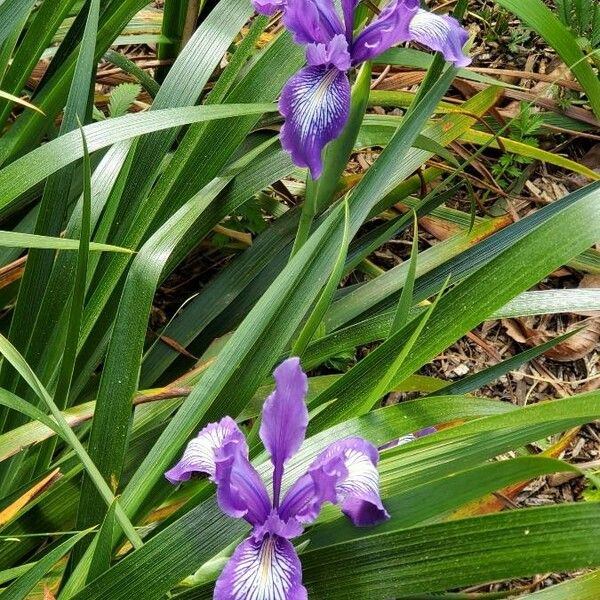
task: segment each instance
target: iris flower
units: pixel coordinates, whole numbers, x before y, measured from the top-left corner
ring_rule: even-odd
[[[260,437],[271,458],[273,473],[271,499],[260,476],[249,461],[247,442],[234,420],[229,417],[208,425],[189,443],[181,460],[164,475],[173,484],[188,480],[194,472],[207,474],[217,486],[217,500],[222,511],[231,517],[243,518],[253,526],[252,532],[235,550],[217,581],[214,593],[214,600],[306,600],[307,592],[303,585],[300,560],[290,540],[300,535],[304,527],[315,520],[325,502],[337,504],[356,526],[372,526],[390,518],[382,504],[379,493],[378,452],[374,446],[360,437],[351,437],[333,443],[320,453],[305,473],[281,496],[281,490],[285,464],[298,452],[304,440],[308,421],[308,411],[304,400],[308,389],[307,378],[297,358],[289,358],[274,370],[276,387],[263,406]]]
[[[347,75],[350,69],[378,56],[400,42],[415,41],[443,54],[446,60],[459,68],[470,64],[470,59],[462,50],[469,36],[454,17],[436,15],[420,8],[419,0],[390,0],[378,16],[358,34],[354,36],[354,14],[360,0],[341,0],[342,14],[338,14],[333,0],[251,0],[259,13],[270,15],[282,9],[284,26],[292,33],[294,41],[306,48],[307,66],[294,75],[284,87],[280,101],[280,111],[286,120],[281,132],[282,145],[297,166],[308,167],[314,180],[322,174],[322,151],[326,144],[340,135],[348,119],[350,108],[350,83]]]

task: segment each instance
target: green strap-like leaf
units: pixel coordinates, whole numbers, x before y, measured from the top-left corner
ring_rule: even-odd
[[[513,13],[546,40],[559,55],[570,69],[586,92],[588,100],[596,117],[600,120],[600,81],[594,72],[587,58],[581,50],[576,38],[566,26],[562,24],[547,6],[540,0],[528,0],[524,2],[517,0],[495,0],[499,5]]]
[[[197,106],[166,109],[138,114],[132,114],[122,117],[88,125],[83,128],[91,153],[119,142],[158,131],[176,128],[196,122],[236,117],[242,115],[257,115],[277,111],[276,105],[270,104],[232,105]],[[0,212],[5,215],[12,204],[20,195],[58,170],[83,156],[83,148],[79,132],[74,131],[50,142],[34,150],[0,170]]]
[[[3,600],[24,600],[37,583],[56,562],[72,549],[73,546],[87,535],[90,531],[83,531],[71,537],[67,540],[55,546],[22,575],[17,579],[5,590],[1,593]]]
[[[0,246],[12,248],[34,248],[45,249],[68,250],[78,250],[79,246],[79,240],[69,239],[31,234],[23,233],[12,231],[0,231]],[[132,250],[107,244],[90,243],[90,251],[103,252],[101,251],[133,254]]]
[[[600,533],[600,504],[590,503],[521,510],[378,535],[375,527],[372,536],[310,552],[310,548],[302,555],[304,581],[312,597],[335,600],[357,595],[367,600],[379,600],[386,597],[402,598],[421,592],[433,592],[510,578],[524,577],[540,573],[575,570],[600,565],[600,548],[595,539]]]
[[[97,487],[104,501],[109,505],[113,502],[115,498],[113,493],[84,448],[80,441],[66,421],[63,415],[37,377],[23,358],[16,349],[4,336],[0,335],[0,352],[9,363],[29,385],[41,401],[45,403],[53,417],[64,439],[74,450]],[[130,540],[136,548],[142,545],[141,539],[121,507],[117,503],[117,519]]]

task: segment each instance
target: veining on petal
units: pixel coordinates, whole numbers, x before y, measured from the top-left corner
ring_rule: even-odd
[[[309,168],[314,179],[320,176],[322,169],[322,151],[326,144],[341,133],[348,118],[350,103],[350,85],[346,74],[338,69],[321,66],[319,67],[307,67],[295,75],[284,88],[280,102],[280,111],[286,118],[281,134],[282,145],[291,155],[296,165]]]
[[[409,28],[411,39],[442,53],[446,61],[453,63],[457,67],[465,67],[471,63],[471,58],[465,54],[463,48],[469,38],[468,34],[456,19],[447,15],[442,16],[423,10],[419,10],[410,23]]]
[[[276,535],[267,535],[261,540],[248,539],[240,544],[227,564],[217,583],[215,590],[215,600],[306,600],[306,589],[301,585],[301,565],[295,550],[289,541]]]

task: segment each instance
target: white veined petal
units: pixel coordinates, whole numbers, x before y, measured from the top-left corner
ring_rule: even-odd
[[[214,600],[306,600],[306,590],[301,584],[301,566],[293,545],[285,538],[276,535],[266,534],[262,540],[247,539],[237,548],[218,581],[215,590]]]
[[[174,484],[189,479],[192,473],[196,472],[208,474],[214,480],[216,469],[216,453],[228,443],[236,443],[243,453],[247,454],[247,445],[243,435],[234,420],[229,417],[225,417],[221,421],[207,425],[198,435],[189,442],[180,461],[164,475]]]
[[[378,494],[379,486],[379,476],[377,468],[372,462],[368,455],[356,449],[349,448],[344,451],[344,458],[345,465],[348,471],[348,475],[337,487],[338,493],[342,498],[349,494]]]

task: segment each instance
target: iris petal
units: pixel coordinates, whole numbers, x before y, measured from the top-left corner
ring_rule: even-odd
[[[252,3],[255,9],[258,13],[268,15],[272,15],[278,10],[284,7],[285,0],[252,0]]]
[[[350,69],[351,65],[351,59],[348,42],[344,36],[340,34],[335,36],[331,41],[325,44],[308,44],[306,51],[307,61],[310,66],[320,66],[324,65],[334,67],[341,71],[346,71]]]
[[[356,526],[368,526],[377,524],[388,519],[389,515],[383,506],[379,492],[379,475],[377,470],[378,454],[377,449],[364,439],[355,437],[333,443],[323,451],[311,465],[307,473],[292,486],[284,498],[280,511],[281,518],[285,520],[294,518],[303,523],[308,523],[316,518],[323,503],[328,501],[339,505]]]
[[[226,514],[238,518],[243,517],[252,524],[261,524],[268,516],[271,509],[270,499],[261,478],[249,462],[247,442],[234,420],[225,416],[221,421],[207,425],[196,437],[190,441],[184,452],[182,459],[171,469],[165,473],[165,477],[174,484],[190,479],[192,473],[197,472],[207,474],[212,481],[217,484],[217,496],[220,507]]]
[[[464,54],[463,48],[469,38],[468,34],[456,19],[448,15],[440,16],[420,9],[410,23],[409,28],[410,38],[434,50],[442,53],[446,61],[452,63],[457,67],[465,67],[471,63],[471,58]]]
[[[304,400],[308,390],[307,377],[301,367],[299,358],[293,357],[280,364],[273,373],[276,383],[275,391],[267,398],[264,404],[260,432],[260,436],[266,449],[270,453],[274,468],[274,502],[277,507],[283,468],[286,462],[297,452],[304,440],[308,421],[308,411]]]
[[[292,544],[286,538],[268,534],[261,538],[249,538],[240,544],[225,567],[216,584],[213,600],[307,600],[307,593],[302,583],[302,574],[300,561]]]
[[[285,7],[283,20],[286,27],[292,34],[295,42],[299,44],[322,43],[328,43],[334,36],[345,32],[332,0],[288,0]]]
[[[324,66],[305,67],[289,80],[284,88],[279,105],[280,109],[286,120],[281,132],[281,141],[284,149],[290,153],[295,164],[301,167],[308,167],[313,178],[317,179],[322,171],[322,151],[326,144],[340,135],[344,128],[348,118],[350,105],[350,84],[345,73],[337,69]]]
[[[357,37],[353,45],[352,57],[353,64],[357,65],[378,56],[391,47],[401,42],[411,39],[409,29],[410,22],[419,9],[419,0],[392,0],[372,22]]]
[[[341,458],[347,471],[347,475],[339,481],[336,487],[337,495],[337,503],[341,506],[342,510],[352,521],[356,526],[370,526],[386,520],[390,517],[382,504],[379,492],[379,474],[377,469],[378,457],[378,451],[373,445],[360,438],[349,438],[333,444],[322,453],[320,460],[325,464],[331,461]]]
[[[342,12],[344,16],[344,25],[345,23],[346,36],[349,42],[352,41],[353,36],[354,22],[354,13],[355,9],[358,4],[358,0],[341,0]]]
[[[242,451],[247,453],[248,449],[245,439],[234,420],[229,417],[225,417],[221,421],[207,425],[196,437],[189,442],[180,461],[171,469],[165,473],[165,477],[174,484],[189,480],[193,472],[207,474],[214,481],[216,467],[215,458],[215,453],[228,444],[237,444]]]
[[[246,453],[241,451],[232,444],[219,451],[217,458],[215,480],[217,484],[217,498],[219,506],[224,513],[235,518],[244,518],[253,525],[260,525],[264,523],[271,511],[271,502],[263,482],[259,475],[249,461]]]

